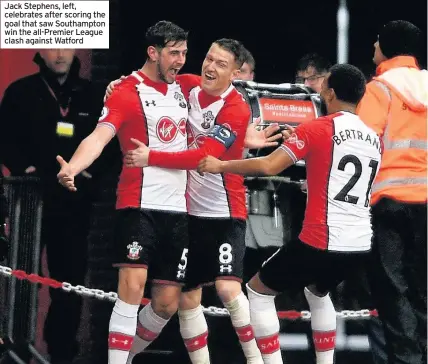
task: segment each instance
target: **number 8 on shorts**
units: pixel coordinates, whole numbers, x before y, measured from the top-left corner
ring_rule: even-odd
[[[223,243],[219,248],[219,257],[220,269],[220,273],[232,273],[232,260],[233,262],[232,248],[231,244],[227,243]]]

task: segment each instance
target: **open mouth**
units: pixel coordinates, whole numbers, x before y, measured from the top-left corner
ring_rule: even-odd
[[[215,80],[215,77],[213,75],[206,73],[204,74],[205,78],[209,81],[211,81]]]
[[[174,76],[176,76],[180,70],[179,68],[171,68],[169,71],[170,74]]]

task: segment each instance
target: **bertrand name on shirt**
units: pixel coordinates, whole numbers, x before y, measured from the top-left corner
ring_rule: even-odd
[[[375,134],[371,134],[367,133],[365,136],[361,131],[356,131],[352,129],[346,129],[341,131],[337,134],[333,135],[332,139],[337,144],[335,145],[340,145],[341,143],[346,141],[349,139],[359,140],[364,141],[377,148],[381,154],[381,143],[378,136]]]

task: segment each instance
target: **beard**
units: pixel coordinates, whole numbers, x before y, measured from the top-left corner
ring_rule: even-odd
[[[164,82],[169,84],[173,83],[173,81],[169,81],[166,76],[166,71],[162,69],[160,62],[157,62],[156,66],[158,75],[160,80]]]

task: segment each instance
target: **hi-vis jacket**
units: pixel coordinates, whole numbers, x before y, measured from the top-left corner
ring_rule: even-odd
[[[427,117],[428,95],[428,72],[418,68],[415,58],[408,56],[398,56],[380,63],[376,71],[376,77],[368,83],[366,93],[357,108],[357,112],[362,120],[382,137],[384,144],[384,152],[379,173],[373,185],[371,204],[375,204],[380,198],[384,197],[407,203],[422,203],[427,201]]]

